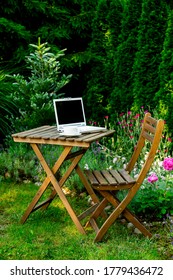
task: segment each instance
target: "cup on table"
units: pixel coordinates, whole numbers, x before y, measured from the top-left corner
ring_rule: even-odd
[[[64,127],[64,129],[63,134],[70,135],[79,135],[80,134],[79,131],[78,127],[74,126],[67,126],[69,127]]]

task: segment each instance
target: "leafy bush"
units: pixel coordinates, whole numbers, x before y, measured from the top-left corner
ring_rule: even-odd
[[[157,109],[165,120],[168,126],[170,132],[172,132],[173,130],[173,116],[172,112],[173,108],[173,80],[172,76],[173,60],[173,39],[172,41],[173,35],[173,11],[171,10],[170,9],[167,24],[167,28],[165,33],[165,37],[163,46],[163,50],[161,53],[162,60],[159,67],[159,76],[160,88],[158,92],[156,93],[155,98],[158,104]]]
[[[159,163],[159,161],[157,162],[158,166],[155,165],[152,171],[149,175],[151,175],[149,177],[145,179],[140,190],[136,195],[135,199],[132,201],[131,206],[134,210],[136,214],[139,214],[150,218],[162,218],[167,214],[173,215],[173,187],[172,189],[173,174],[169,173],[163,169],[161,160]],[[150,179],[152,178],[155,179],[155,180]],[[158,173],[153,173],[153,172],[157,172]]]
[[[46,174],[43,169],[35,154],[28,144],[21,143],[11,143],[10,147],[6,150],[2,150],[0,153],[0,180],[9,179],[13,181],[20,182],[24,180],[27,180],[38,183],[42,182],[46,176]],[[42,145],[40,147],[45,158],[50,167],[52,168],[60,153],[61,149],[60,147],[49,145]]]
[[[29,179],[37,172],[36,163],[37,162],[36,157],[33,157],[33,156],[26,145],[24,144],[18,144],[20,145],[15,146],[17,145],[12,146],[7,150],[9,151],[1,151],[0,158],[0,177],[2,181],[5,178],[10,178],[14,181],[19,181],[27,179]]]
[[[26,128],[30,128],[45,124],[52,124],[54,121],[54,113],[52,101],[55,98],[62,96],[62,94],[58,94],[59,90],[70,81],[71,75],[66,76],[61,74],[60,67],[60,57],[64,55],[65,49],[60,51],[56,54],[50,53],[50,47],[47,47],[47,43],[40,44],[40,39],[38,39],[38,45],[29,44],[30,46],[36,50],[26,57],[26,68],[30,70],[27,78],[20,74],[16,74],[11,77],[14,82],[15,90],[11,94],[11,99],[15,101],[19,109],[19,117],[12,119],[13,125],[16,130],[22,130]]]
[[[6,77],[4,72],[0,71],[0,132],[3,136],[9,131],[10,127],[10,123],[7,116],[15,113],[15,110],[16,108],[13,101],[10,100],[9,95],[12,90],[12,85],[8,82],[6,81]]]

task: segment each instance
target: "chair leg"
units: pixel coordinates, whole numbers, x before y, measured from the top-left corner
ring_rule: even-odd
[[[137,218],[130,210],[126,208],[123,212],[123,214],[122,212],[123,216],[137,228],[141,231],[141,234],[142,232],[144,236],[151,238],[152,236],[152,235],[142,224]],[[115,197],[115,200],[117,200],[117,207],[120,202],[118,199],[116,199]]]
[[[152,237],[152,235],[140,222],[137,218],[129,209],[125,208],[123,212],[122,211],[123,216],[137,228],[145,235],[143,236]],[[115,207],[116,207],[122,202],[119,199],[114,196],[111,195],[108,200],[109,200],[110,203]]]
[[[133,223],[135,227],[136,227],[146,236],[150,237],[152,236],[150,232],[140,223],[137,219],[126,207],[127,206],[129,202],[128,200],[129,194],[127,194],[127,195],[121,203],[117,198],[116,198],[112,196],[112,194],[106,191],[100,191],[100,192],[104,198],[105,197],[115,208],[115,209],[107,219],[97,233],[97,234],[94,241],[97,242],[101,241],[101,240],[106,233],[109,228],[119,216],[122,213],[129,221]]]
[[[94,211],[93,212],[91,216],[90,215],[90,220],[86,223],[85,228],[89,226],[92,226],[95,231],[98,232],[98,226],[95,225],[97,225],[96,223],[96,219],[104,212],[104,218],[106,218],[106,214],[104,211],[104,208],[107,206],[108,202],[106,198],[104,198],[98,205]]]
[[[116,208],[106,220],[101,227],[97,233],[96,238],[95,236],[94,242],[98,242],[102,240],[103,237],[106,233],[109,228],[114,222],[118,217],[119,215],[119,211],[117,210],[120,210]]]
[[[108,202],[106,198],[104,198],[99,204],[93,213],[92,212],[91,218],[96,219],[97,219],[104,210],[105,207],[107,206]]]

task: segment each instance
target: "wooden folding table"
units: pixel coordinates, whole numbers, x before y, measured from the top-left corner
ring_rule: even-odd
[[[99,132],[94,132],[81,135],[77,137],[66,137],[61,135],[57,130],[56,126],[43,126],[22,132],[16,133],[12,135],[14,142],[20,142],[29,143],[34,151],[43,168],[47,175],[46,179],[44,181],[29,205],[21,219],[21,223],[25,222],[31,213],[40,208],[45,209],[49,206],[52,200],[58,195],[69,214],[74,223],[78,229],[81,233],[85,234],[85,230],[80,221],[85,217],[90,214],[97,205],[98,199],[96,195],[88,182],[79,165],[79,162],[86,152],[89,147],[90,147],[91,143],[101,139],[101,138],[113,135],[114,130],[107,130]],[[64,184],[71,174],[74,169],[79,176],[88,193],[95,204],[88,210],[82,214],[78,216],[76,214],[72,207],[68,201],[62,189]],[[63,150],[59,157],[51,170],[43,155],[39,146],[44,144],[59,145],[63,147]],[[55,175],[66,160],[69,160],[69,165],[66,171],[58,181]],[[53,187],[52,191],[50,195],[45,201],[38,203],[43,194],[48,187],[51,182]]]

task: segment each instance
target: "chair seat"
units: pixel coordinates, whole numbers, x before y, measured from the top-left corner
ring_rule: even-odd
[[[101,190],[115,190],[130,189],[134,184],[136,182],[134,178],[132,178],[126,170],[122,169],[120,170],[99,170],[101,171],[96,170],[90,171],[92,170],[85,170],[85,173],[91,184],[94,189]]]

